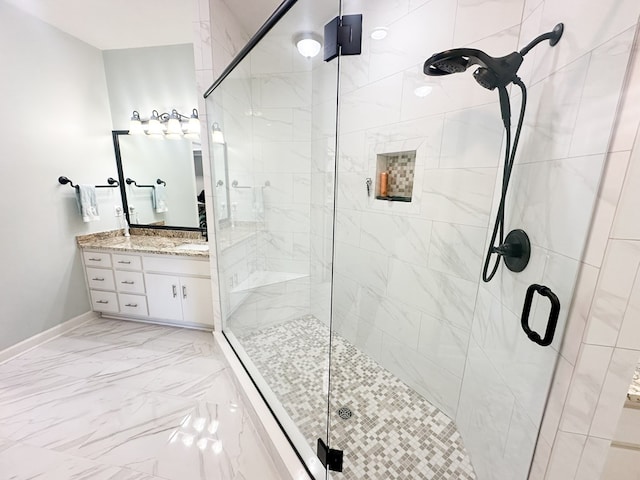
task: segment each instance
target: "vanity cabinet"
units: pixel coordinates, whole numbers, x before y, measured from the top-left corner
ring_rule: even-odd
[[[138,255],[85,250],[83,255],[86,277],[93,310],[109,316],[123,317],[195,327],[213,327],[212,296],[208,259],[194,259],[177,255],[147,254]]]
[[[209,279],[174,276],[163,274],[144,274],[148,290],[147,298],[150,316],[158,318],[180,322],[207,324],[211,323],[211,287]]]

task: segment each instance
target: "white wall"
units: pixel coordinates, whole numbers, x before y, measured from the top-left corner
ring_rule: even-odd
[[[119,227],[113,205],[121,205],[119,189],[99,189],[97,194],[102,221],[84,224],[78,213],[73,189],[59,184],[56,179],[63,174],[77,183],[104,184],[109,176],[117,178],[110,133],[111,123],[104,69],[100,51],[0,1],[0,39],[3,73],[0,77],[0,89],[3,93],[3,114],[0,120],[4,206],[1,210],[3,264],[0,286],[3,293],[0,305],[0,349],[4,348],[90,310],[79,254],[74,236]]]

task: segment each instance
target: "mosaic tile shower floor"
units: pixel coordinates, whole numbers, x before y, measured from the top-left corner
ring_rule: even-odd
[[[474,471],[455,425],[451,419],[340,336],[334,334],[331,382],[332,395],[331,414],[332,448],[342,448],[346,454],[343,474],[333,474],[333,479],[358,480],[403,480],[418,479],[441,480],[475,480]],[[326,438],[326,416],[327,406],[323,396],[327,384],[328,328],[313,316],[305,317],[249,334],[239,339],[246,351],[309,443],[315,446],[318,437]],[[354,413],[348,420],[341,419],[338,414],[340,407],[347,407]]]

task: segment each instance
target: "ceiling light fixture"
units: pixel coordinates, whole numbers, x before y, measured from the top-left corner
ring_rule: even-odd
[[[387,37],[388,33],[388,28],[384,27],[377,27],[372,30],[372,31],[370,35],[372,39],[377,40],[381,40]]]
[[[306,58],[312,58],[318,55],[321,49],[322,45],[320,37],[315,34],[311,32],[306,32],[298,34],[294,38],[294,42],[299,53]]]
[[[146,134],[157,138],[182,138],[182,136],[191,139],[199,139],[200,125],[197,109],[193,108],[191,116],[187,116],[180,113],[175,109],[171,109],[171,113],[160,113],[154,109],[149,119],[142,119],[138,111],[134,110],[130,119],[129,134],[134,135]]]
[[[212,139],[212,143],[220,144],[224,144],[225,142],[224,136],[222,131],[218,123],[214,122],[211,129]]]

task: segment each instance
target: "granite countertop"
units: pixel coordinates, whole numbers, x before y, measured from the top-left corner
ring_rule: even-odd
[[[133,234],[126,238],[121,231],[104,232],[76,237],[77,244],[82,248],[115,250],[125,252],[160,254],[205,258],[209,257],[208,243],[202,239],[186,238],[176,234],[161,235],[157,234],[151,235],[141,235]]]

